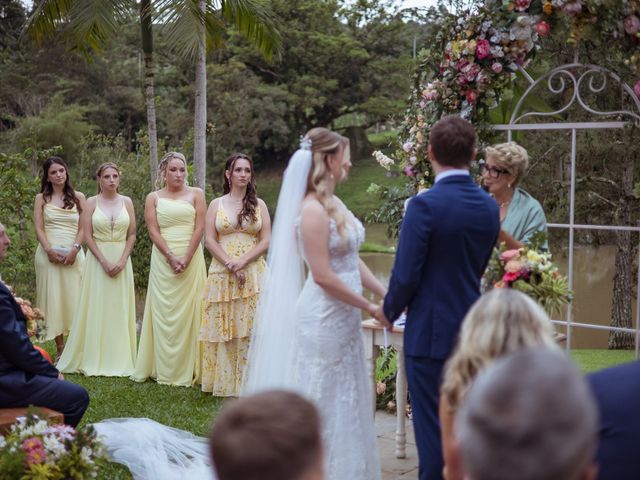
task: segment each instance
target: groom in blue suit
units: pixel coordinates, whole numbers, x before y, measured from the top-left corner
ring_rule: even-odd
[[[469,174],[469,167],[476,154],[476,138],[474,128],[461,117],[451,116],[440,120],[431,129],[428,148],[429,158],[436,176],[432,188],[409,201],[402,225],[397,252],[388,291],[383,304],[384,315],[391,323],[406,309],[408,310],[405,328],[404,349],[407,376],[412,405],[413,419],[420,464],[420,480],[442,479],[443,462],[438,413],[439,389],[443,367],[456,342],[461,323],[469,308],[480,295],[480,281],[498,237],[500,225],[498,204],[474,183]]]

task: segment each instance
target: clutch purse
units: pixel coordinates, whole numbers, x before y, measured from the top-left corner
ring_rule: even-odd
[[[52,246],[52,250],[57,253],[61,255],[65,256],[70,252],[70,248],[69,247],[59,246]]]

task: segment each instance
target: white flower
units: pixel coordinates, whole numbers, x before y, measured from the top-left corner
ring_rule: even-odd
[[[6,442],[5,437],[0,435],[0,450],[2,447],[3,449],[6,444]]]
[[[80,452],[80,456],[84,462],[88,463],[92,463],[92,456],[93,452],[92,452],[91,448],[85,446],[84,448],[83,446]]]
[[[44,437],[44,446],[47,452],[53,456],[58,458],[65,454],[66,450],[64,444],[54,435],[48,435]]]
[[[380,165],[381,166],[387,170],[390,170],[390,166],[394,165],[394,160],[390,158],[384,154],[380,151],[374,151],[373,154],[376,160]]]

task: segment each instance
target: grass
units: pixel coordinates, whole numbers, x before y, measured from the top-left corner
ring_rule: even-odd
[[[99,377],[86,377],[81,375],[69,374],[66,379],[87,389],[90,395],[91,403],[82,421],[81,426],[105,419],[120,417],[146,417],[166,425],[189,431],[200,436],[206,436],[211,424],[225,400],[200,391],[198,387],[189,388],[160,385],[153,382],[137,383],[125,378]],[[634,351],[619,351],[582,349],[571,351],[571,356],[585,373],[634,360]],[[130,480],[132,477],[126,468],[118,464],[108,463],[99,471],[99,478],[118,480]],[[52,354],[55,350],[54,341],[44,343],[44,348]],[[378,360],[378,369],[382,363]]]

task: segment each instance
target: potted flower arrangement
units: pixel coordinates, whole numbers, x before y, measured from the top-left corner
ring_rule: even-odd
[[[97,477],[99,465],[106,460],[101,443],[97,439],[95,431],[91,426],[75,429],[66,425],[53,425],[42,419],[31,410],[27,416],[19,419],[6,436],[0,436],[0,470],[2,478],[15,479],[79,480]]]
[[[572,300],[573,292],[569,289],[567,278],[559,272],[557,265],[552,262],[552,256],[550,252],[540,250],[537,246],[543,243],[535,240],[545,235],[541,233],[532,242],[519,249],[509,250],[502,244],[500,248],[495,249],[484,276],[483,280],[486,288],[513,288],[527,294],[536,301],[551,315],[560,313],[561,308]]]

